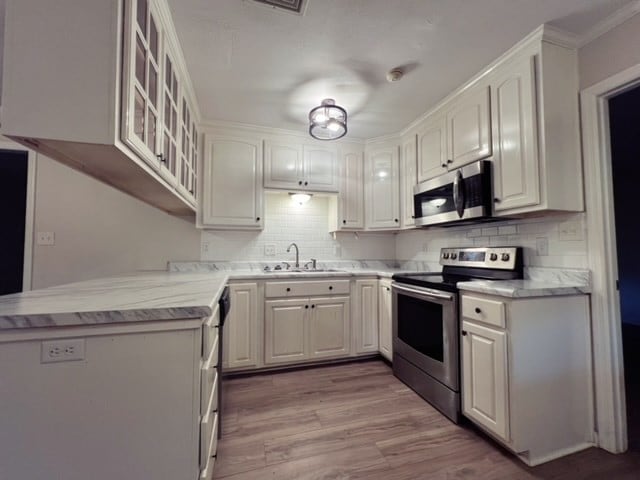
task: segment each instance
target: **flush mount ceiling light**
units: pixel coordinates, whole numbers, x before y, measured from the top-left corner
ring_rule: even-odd
[[[335,104],[334,99],[324,99],[319,106],[312,109],[309,114],[309,132],[312,137],[321,140],[334,140],[343,137],[347,132],[347,113],[345,109]]]
[[[290,196],[293,202],[299,205],[303,205],[309,201],[312,195],[311,194],[297,193],[289,193]]]

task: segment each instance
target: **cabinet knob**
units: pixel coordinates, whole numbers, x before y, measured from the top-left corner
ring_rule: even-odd
[[[449,159],[447,159],[447,164],[449,164],[453,163],[453,160]]]
[[[475,308],[475,313],[479,314],[481,313],[481,309],[478,307]]]
[[[163,154],[157,154],[156,156],[159,160],[161,162],[165,164],[166,164],[166,160]]]
[[[300,181],[298,183],[299,185],[303,185],[301,184],[304,182]]]
[[[189,192],[191,195],[194,195],[194,189],[190,189]]]
[[[290,286],[289,288],[288,286],[286,289],[287,292],[290,292],[291,290]]]
[[[261,217],[256,217],[256,221],[260,221]]]
[[[397,218],[393,220],[396,222],[397,224],[399,221]]]
[[[390,287],[385,287],[387,291],[390,291]]]
[[[467,334],[467,332],[463,330],[462,333],[461,331],[462,336],[466,336]]]
[[[447,164],[446,163],[442,163],[441,166],[444,168],[446,168]]]
[[[315,309],[315,305],[311,305],[312,310],[314,307]]]
[[[308,309],[309,307],[309,305],[305,305],[305,309]]]
[[[347,223],[346,220],[343,219],[342,223],[345,224]]]
[[[494,202],[496,203],[500,203],[502,201],[498,198],[494,198]]]
[[[333,286],[329,286],[329,290],[332,290],[333,288]]]
[[[411,218],[414,219],[416,218],[415,215],[412,215]]]
[[[305,180],[304,185],[307,186],[308,184],[307,180],[306,182]]]

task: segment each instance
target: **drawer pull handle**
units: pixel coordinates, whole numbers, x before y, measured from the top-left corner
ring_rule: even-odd
[[[287,292],[290,292],[291,290],[290,286],[289,288],[288,286],[286,289]]]
[[[461,331],[462,336],[466,336],[467,334],[467,332],[463,330],[462,333]]]
[[[475,313],[480,314],[482,312],[480,308],[478,307],[475,308]]]

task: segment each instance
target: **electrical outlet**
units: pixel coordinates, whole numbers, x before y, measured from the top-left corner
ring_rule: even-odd
[[[542,238],[536,238],[536,252],[538,256],[547,256],[549,255],[549,251],[548,238],[544,237],[540,237]]]
[[[53,232],[37,232],[37,245],[54,245],[55,243],[55,233]]]
[[[64,340],[43,341],[41,345],[41,363],[49,363],[84,360],[85,356],[85,339],[66,339]]]
[[[276,254],[276,245],[274,244],[265,244],[264,247],[264,255],[267,256],[275,256]]]
[[[208,253],[209,251],[209,243],[207,242],[203,242],[202,245],[202,252],[204,253]]]

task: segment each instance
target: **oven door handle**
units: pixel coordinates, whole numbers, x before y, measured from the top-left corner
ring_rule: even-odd
[[[417,294],[434,298],[446,300],[451,300],[454,298],[450,295],[446,294],[432,290],[419,288],[421,289],[406,287],[395,283],[391,286],[396,289],[400,291],[404,291],[404,292]]]
[[[453,182],[453,199],[455,207],[459,217],[462,218],[464,214],[465,206],[465,201],[464,180],[462,174],[459,169],[455,174]]]

